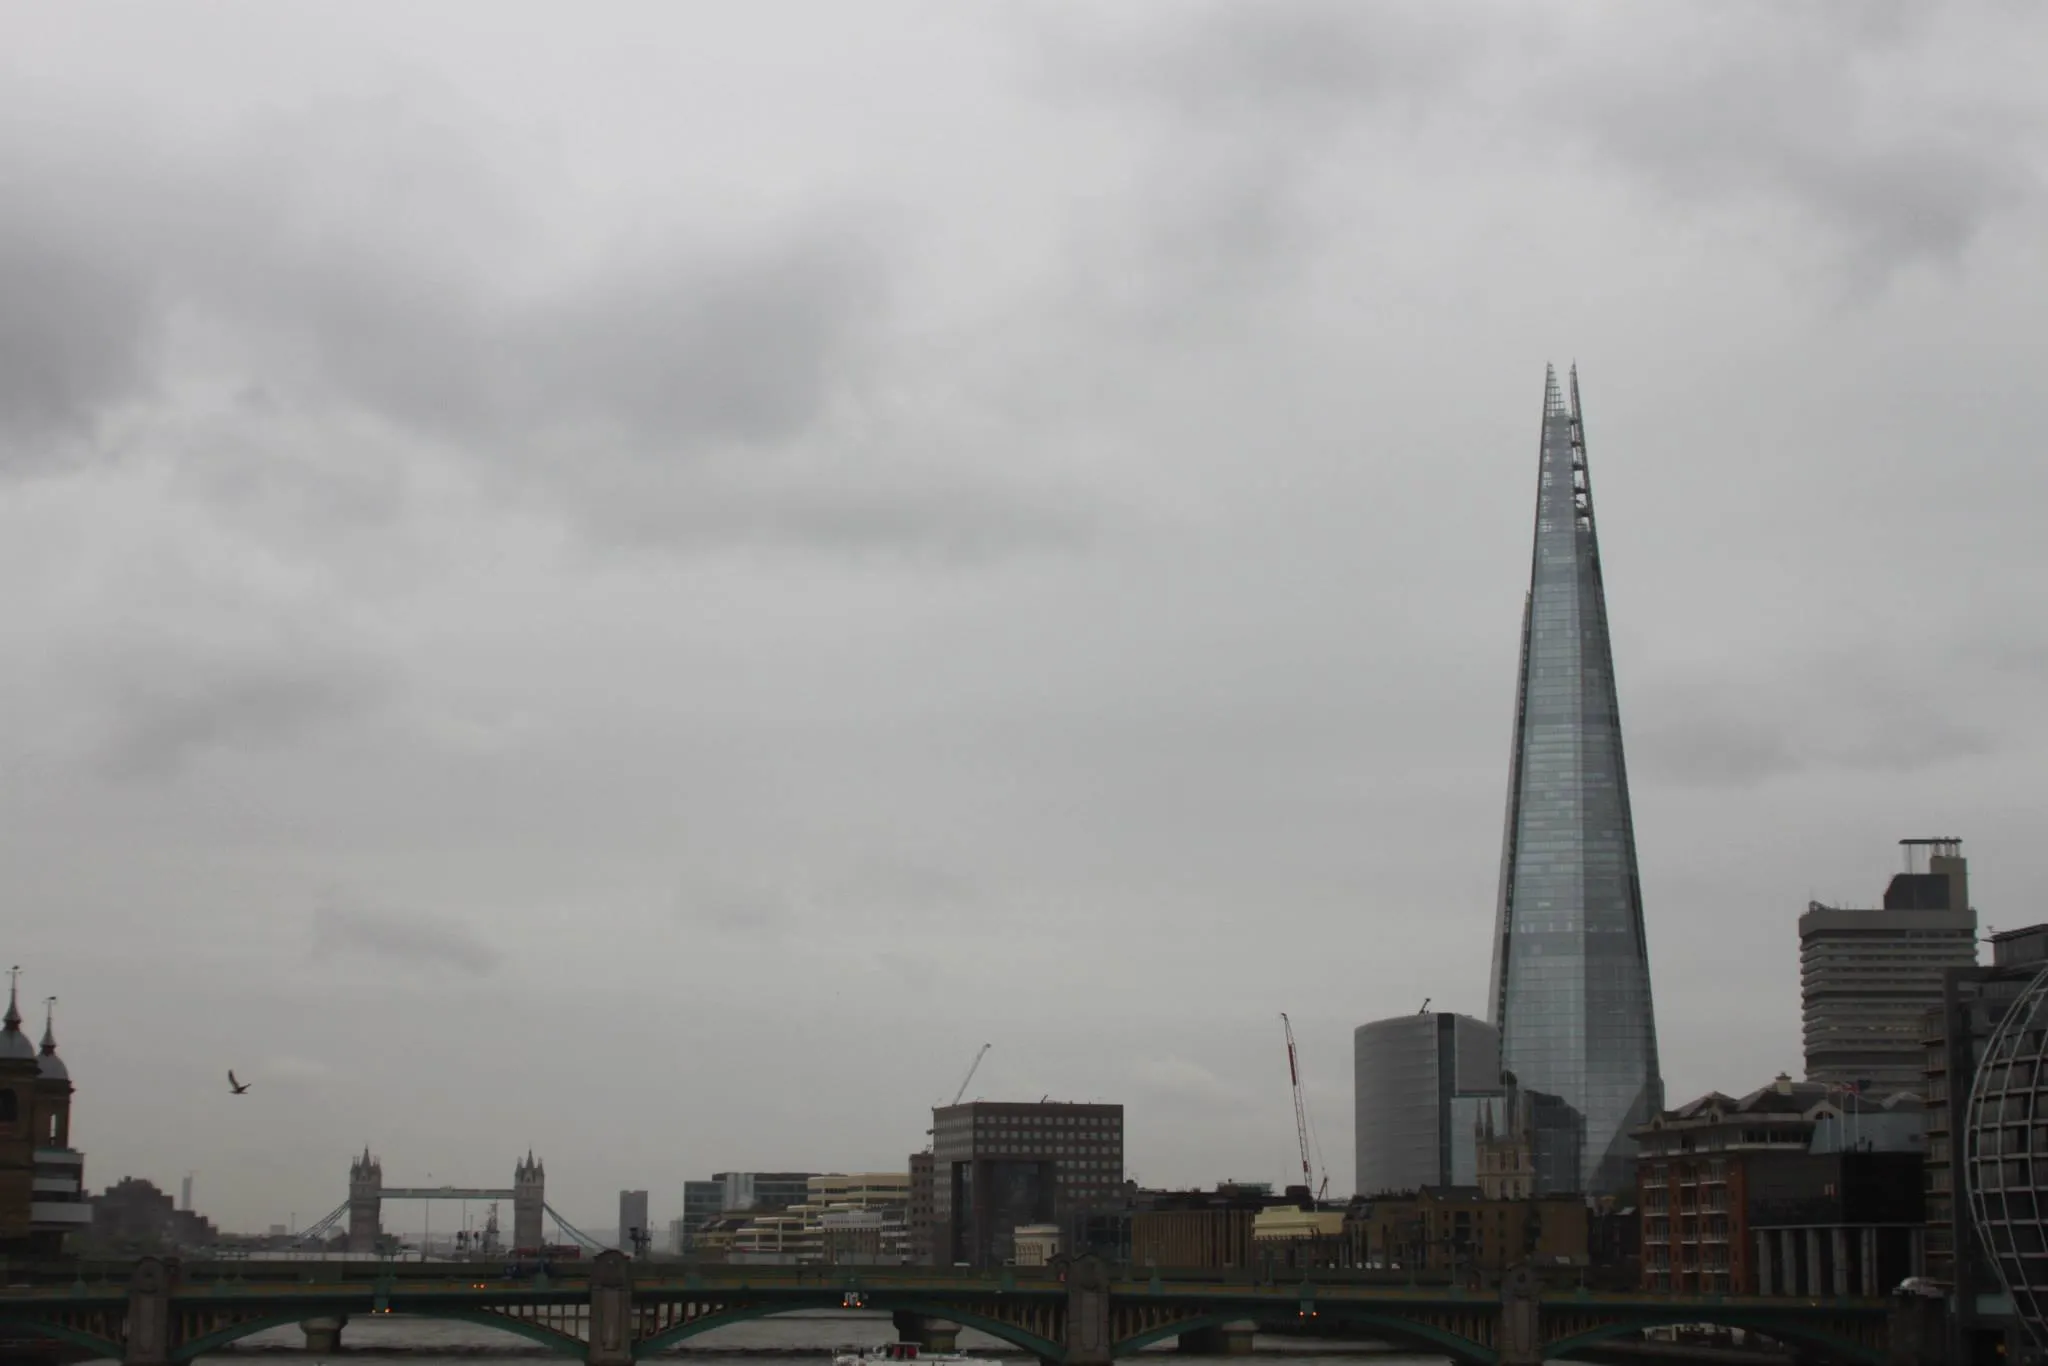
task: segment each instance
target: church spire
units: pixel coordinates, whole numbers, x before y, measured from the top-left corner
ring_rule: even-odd
[[[42,1054],[47,1056],[56,1054],[53,1024],[54,1008],[58,998],[53,995],[45,998],[46,1014],[45,1030],[41,1041],[40,1050]]]
[[[8,1032],[19,1033],[22,1020],[18,1007],[18,982],[20,967],[16,965],[9,968],[10,984],[10,994],[9,1001],[4,1017],[0,1017],[0,1026]]]

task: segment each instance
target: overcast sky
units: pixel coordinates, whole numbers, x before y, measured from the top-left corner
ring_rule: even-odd
[[[2047,919],[2048,622],[2044,11],[2032,4],[967,3],[537,6],[7,3],[0,67],[0,678],[0,960],[22,963],[30,1014],[53,992],[92,1184],[197,1171],[200,1207],[233,1228],[315,1218],[342,1200],[350,1151],[377,1149],[389,1182],[504,1184],[531,1145],[558,1209],[607,1231],[622,1185],[674,1216],[683,1179],[726,1168],[899,1169],[983,1040],[995,1044],[969,1095],[1123,1101],[1132,1173],[1149,1184],[1287,1177],[1295,1151],[1278,1012],[1292,1012],[1333,1192],[1350,1187],[1350,1028],[1423,1003],[1483,1013],[1545,362],[1580,364],[1634,795],[1664,1070],[1672,1102],[1801,1070],[1794,921],[1809,899],[1874,902],[1907,835],[1960,835],[1989,925]]]

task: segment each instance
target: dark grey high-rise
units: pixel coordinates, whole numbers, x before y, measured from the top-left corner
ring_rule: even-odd
[[[1556,1097],[1578,1125],[1580,1189],[1593,1194],[1633,1189],[1631,1130],[1661,1111],[1662,1100],[1639,879],[1576,369],[1566,403],[1552,370],[1547,372],[1531,584],[1525,608],[1490,998],[1491,1020],[1500,1028],[1503,1065],[1526,1090]]]

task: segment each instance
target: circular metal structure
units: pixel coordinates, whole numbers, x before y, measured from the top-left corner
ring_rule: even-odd
[[[1989,1037],[1972,1085],[1963,1140],[1971,1218],[2019,1317],[2037,1345],[2048,1345],[2048,969],[2042,970],[2017,997]]]

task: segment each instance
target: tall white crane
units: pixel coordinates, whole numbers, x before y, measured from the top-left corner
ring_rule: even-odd
[[[986,1042],[980,1046],[949,1105],[958,1105],[983,1059],[992,1045]],[[928,1140],[925,1151],[930,1153],[933,1145],[931,1141],[934,1131],[928,1128],[927,1133]]]
[[[1326,1194],[1328,1181],[1326,1173],[1318,1184],[1312,1170],[1310,1131],[1299,1073],[1296,1043],[1287,1012],[1281,1012],[1286,1045],[1304,1187],[1318,1201]]]
[[[992,1045],[985,1042],[977,1052],[968,1070],[949,1105],[958,1105],[981,1062]]]

